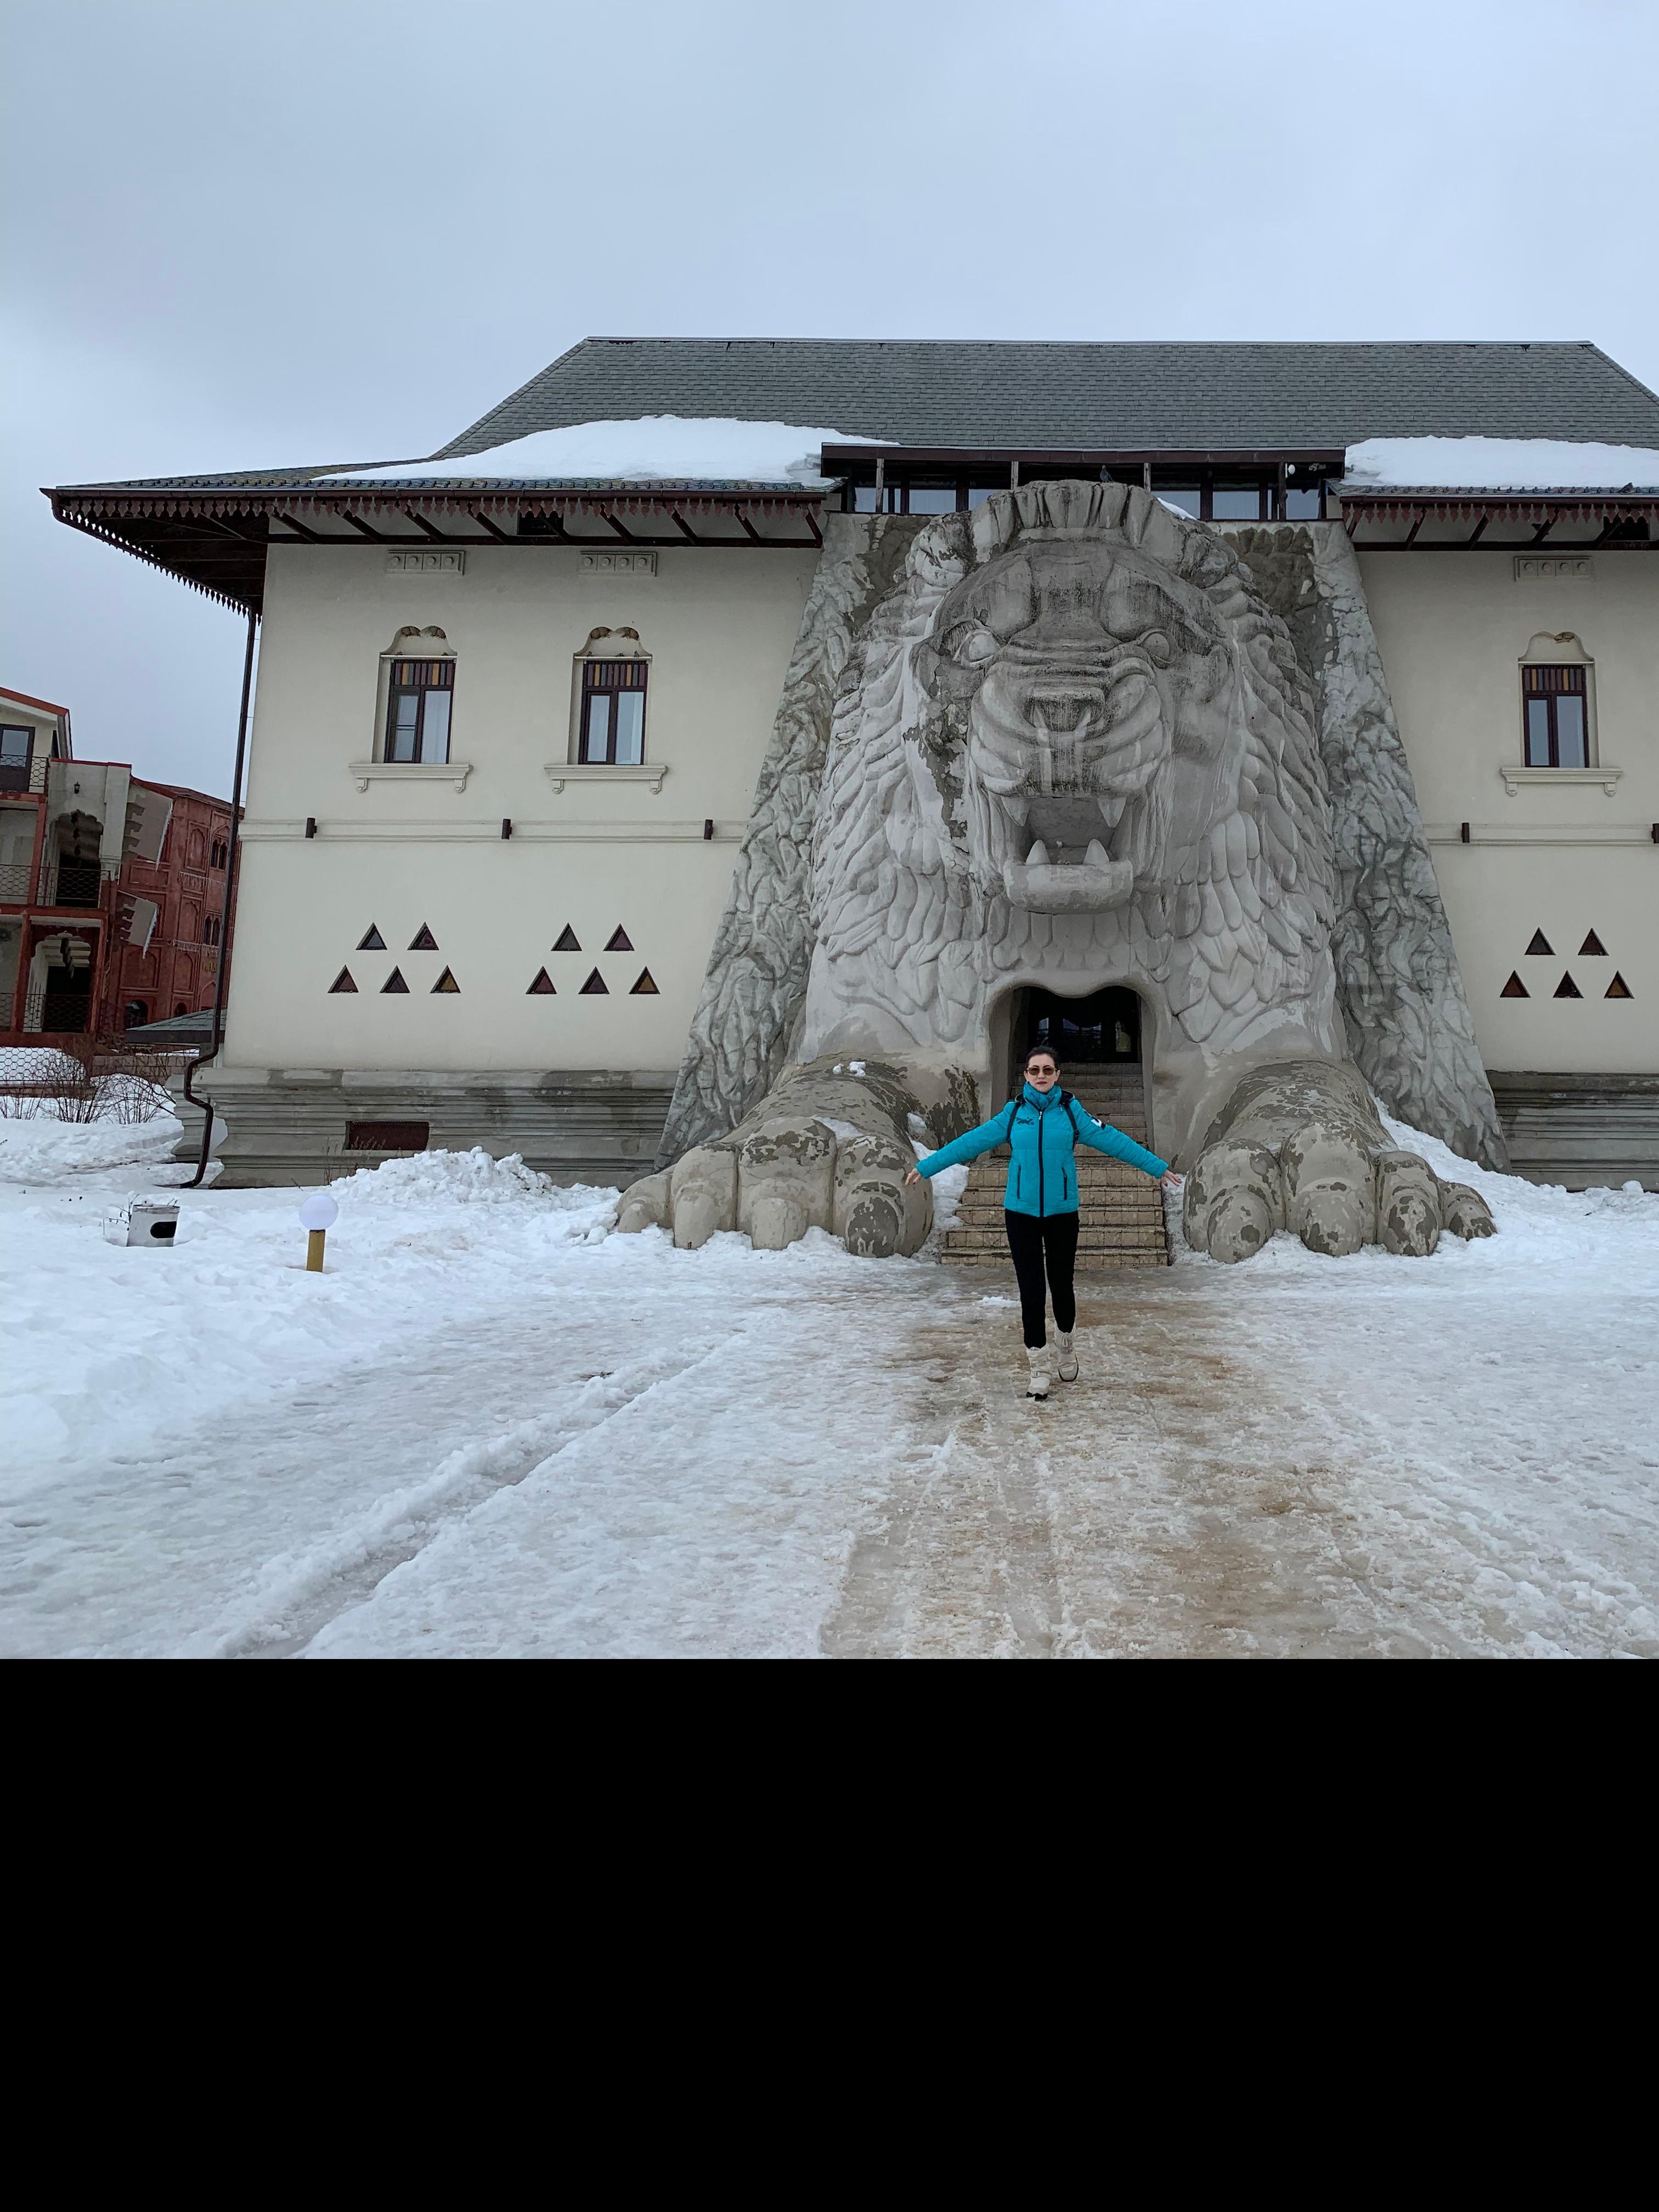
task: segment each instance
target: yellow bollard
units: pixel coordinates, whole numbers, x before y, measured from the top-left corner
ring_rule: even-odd
[[[325,1272],[325,1231],[338,1219],[338,1206],[325,1192],[316,1192],[305,1200],[298,1210],[300,1221],[307,1231],[307,1272]]]

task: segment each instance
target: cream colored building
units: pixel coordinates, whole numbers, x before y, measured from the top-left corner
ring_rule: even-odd
[[[59,517],[158,562],[259,621],[234,976],[210,1090],[228,1120],[228,1180],[313,1180],[340,1155],[480,1142],[567,1176],[625,1180],[650,1166],[733,877],[817,557],[818,519],[843,507],[936,513],[1032,477],[1125,477],[1226,532],[1312,521],[1351,532],[1480,1042],[1518,1166],[1552,1180],[1659,1179],[1659,489],[1646,482],[1408,482],[1347,467],[1366,441],[1446,439],[1659,449],[1659,401],[1592,346],[1001,345],[588,340],[433,458],[365,471],[69,488],[52,495]]]

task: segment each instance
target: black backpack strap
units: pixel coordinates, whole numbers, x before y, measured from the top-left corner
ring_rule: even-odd
[[[1061,1091],[1061,1102],[1066,1110],[1075,1132],[1079,1137],[1084,1134],[1075,1110],[1076,1103],[1073,1095]]]

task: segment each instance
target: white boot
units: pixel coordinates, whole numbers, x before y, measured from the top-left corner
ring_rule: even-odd
[[[1026,1347],[1029,1367],[1029,1385],[1026,1395],[1040,1400],[1046,1399],[1049,1388],[1049,1354],[1046,1346],[1040,1347]]]
[[[1059,1380],[1064,1382],[1075,1382],[1079,1374],[1079,1364],[1072,1333],[1056,1331],[1057,1352],[1056,1373]]]

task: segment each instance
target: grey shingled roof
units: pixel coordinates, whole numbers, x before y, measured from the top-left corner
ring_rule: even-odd
[[[444,458],[479,452],[532,432],[589,421],[659,414],[787,422],[923,447],[1117,451],[1336,449],[1372,437],[1486,435],[1659,446],[1659,398],[1590,342],[1329,343],[1029,342],[588,337],[572,349],[442,448]]]

